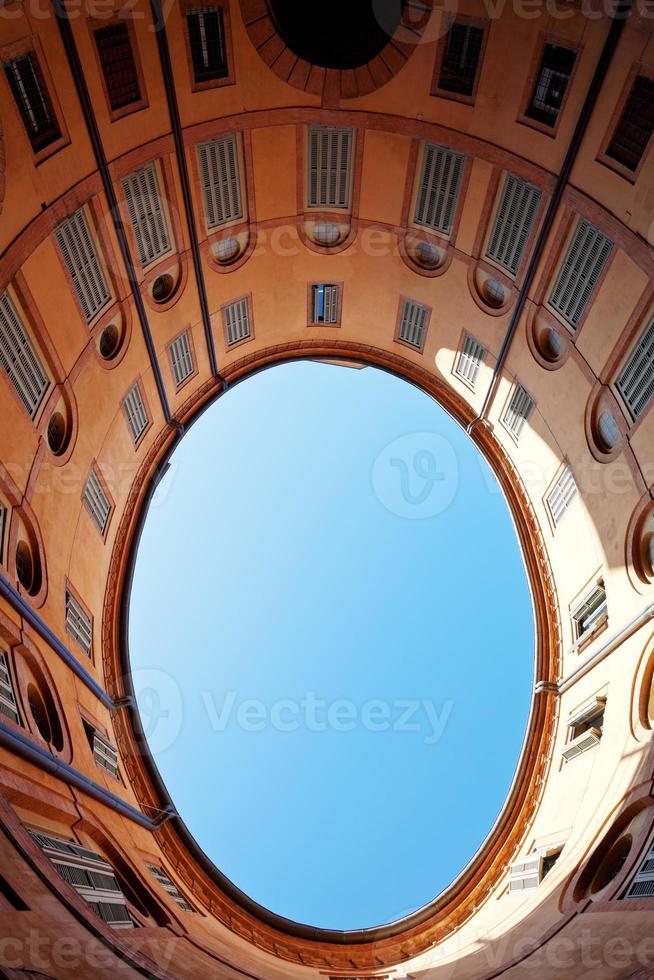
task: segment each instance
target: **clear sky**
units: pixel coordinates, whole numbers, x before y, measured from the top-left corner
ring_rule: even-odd
[[[274,912],[312,925],[341,929],[386,923],[430,901],[462,870],[494,824],[510,785],[525,734],[533,675],[534,642],[531,600],[512,518],[492,473],[467,436],[437,403],[405,382],[371,368],[359,370],[305,362],[272,368],[234,387],[198,419],[175,452],[149,513],[139,547],[130,608],[130,654],[143,722],[159,770],[184,821],[210,858],[242,891]]]

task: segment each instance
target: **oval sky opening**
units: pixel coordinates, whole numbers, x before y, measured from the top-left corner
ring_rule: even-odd
[[[530,708],[534,661],[534,621],[527,577],[511,515],[494,475],[468,436],[433,399],[400,379],[378,371],[299,361],[264,371],[234,387],[197,419],[176,450],[147,515],[136,558],[129,613],[130,660],[143,725],[156,764],[185,823],[215,865],[252,899],[279,915],[314,926],[342,930],[378,926],[408,914],[435,898],[473,857],[501,811],[519,759]]]

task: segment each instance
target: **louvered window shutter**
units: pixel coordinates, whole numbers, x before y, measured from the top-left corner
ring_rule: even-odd
[[[104,534],[108,519],[111,509],[111,505],[104,490],[97,472],[92,468],[89,473],[83,494],[83,498],[91,516],[101,534]]]
[[[577,488],[571,468],[566,466],[547,497],[546,502],[555,526],[558,524],[570,506],[577,493]]]
[[[49,386],[49,379],[34,348],[27,335],[17,312],[6,291],[0,297],[0,362],[28,412],[31,418],[35,417],[44,395]]]
[[[193,374],[194,368],[188,333],[185,331],[170,344],[168,349],[174,378],[177,388],[189,377]]]
[[[429,310],[420,304],[412,300],[408,299],[404,301],[398,335],[399,339],[405,343],[418,349],[422,349],[423,345],[428,314]]]
[[[652,844],[649,849],[638,870],[632,879],[624,896],[625,899],[636,898],[654,898],[654,844]]]
[[[89,657],[91,653],[92,643],[92,624],[90,619],[80,604],[71,593],[66,590],[65,597],[65,612],[66,630]]]
[[[86,321],[90,323],[94,318],[108,303],[110,296],[105,277],[96,252],[83,209],[80,209],[55,228],[55,236],[68,272],[70,276]]]
[[[149,421],[141,393],[138,383],[135,383],[129,390],[122,403],[124,413],[134,442],[137,442],[140,437],[147,427]]]
[[[140,262],[144,269],[171,249],[171,243],[161,199],[157,177],[153,162],[145,167],[130,174],[122,180],[122,187]]]
[[[223,310],[224,322],[226,331],[227,345],[230,346],[248,338],[250,335],[249,315],[247,298],[244,298],[228,305]]]
[[[478,374],[479,368],[484,359],[486,352],[482,345],[471,336],[466,335],[456,363],[455,373],[470,384],[474,386]]]
[[[197,151],[207,226],[211,229],[230,221],[243,218],[237,144],[236,136],[231,134],[222,138],[199,144]]]
[[[517,438],[523,430],[524,426],[529,419],[535,406],[535,402],[531,396],[521,384],[516,383],[514,391],[504,416],[504,421],[507,427]]]
[[[463,155],[433,144],[426,144],[424,152],[423,163],[414,219],[416,223],[448,235],[451,231],[458,199],[465,162]]]
[[[15,724],[20,724],[20,719],[8,662],[7,655],[2,651],[0,651],[0,714],[11,719]]]
[[[353,130],[348,128],[338,128],[323,126],[312,126],[309,130],[309,150],[308,201],[309,207],[319,207],[345,209],[349,207],[351,182],[351,162],[353,138]]]
[[[654,393],[654,319],[641,336],[619,375],[615,384],[624,401],[633,420],[641,415],[649,403]]]
[[[519,269],[538,210],[542,195],[538,188],[513,175],[507,174],[485,254],[514,275]]]
[[[576,231],[558,275],[548,302],[568,323],[575,330],[589,302],[614,244],[589,222],[582,220]]]

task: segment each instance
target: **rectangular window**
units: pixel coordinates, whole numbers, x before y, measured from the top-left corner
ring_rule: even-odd
[[[632,173],[637,170],[654,131],[654,79],[639,75],[635,80],[613,135],[606,150],[606,156],[615,160]]]
[[[105,492],[97,472],[93,467],[89,473],[83,492],[83,498],[86,505],[93,520],[101,534],[104,534],[108,521],[111,510],[111,504]]]
[[[512,396],[503,418],[504,423],[509,430],[517,439],[520,435],[525,425],[529,419],[535,406],[535,402],[532,397],[521,384],[516,382]]]
[[[194,911],[188,903],[168,876],[160,867],[153,865],[148,865],[149,870],[158,883],[174,900],[182,910],[189,912]]]
[[[150,163],[142,169],[135,171],[122,179],[121,183],[140,262],[144,269],[171,250],[171,242],[161,198],[157,176],[154,163]]]
[[[250,327],[248,304],[247,298],[243,298],[228,305],[223,308],[223,314],[227,346],[231,346],[242,341],[247,339],[251,336]]]
[[[194,373],[194,367],[188,332],[185,332],[172,341],[168,348],[170,360],[176,387],[178,387],[189,377]]]
[[[654,844],[651,844],[636,873],[631,880],[626,893],[621,897],[625,899],[654,898]]]
[[[398,331],[398,339],[406,344],[419,350],[423,349],[429,312],[428,308],[410,299],[405,299],[403,305]]]
[[[499,204],[497,208],[493,226],[486,250],[487,256],[511,273],[516,274],[521,263],[538,210],[542,195],[539,189],[516,176],[510,174],[506,176]]]
[[[195,83],[210,81],[226,77],[228,73],[223,12],[220,6],[214,7],[203,7],[186,11],[188,33]]]
[[[76,598],[66,589],[65,596],[65,626],[68,633],[82,649],[87,656],[91,656],[92,644],[92,621]]]
[[[554,525],[557,526],[570,506],[577,493],[577,486],[571,468],[566,466],[551,490],[546,499],[546,503]]]
[[[0,651],[0,714],[11,719],[15,724],[20,724],[20,719],[11,676],[9,666],[8,658],[6,652]]]
[[[551,306],[575,329],[581,320],[613,247],[613,243],[587,220],[581,220],[576,230],[548,301]]]
[[[591,632],[607,619],[607,596],[603,584],[597,584],[587,597],[572,612],[573,625],[576,639],[580,639]]]
[[[116,748],[97,730],[89,723],[83,719],[83,724],[96,765],[111,773],[116,778],[118,774],[118,754]]]
[[[138,441],[140,437],[148,426],[149,421],[138,382],[136,382],[129,390],[122,402],[123,409],[134,443]]]
[[[4,64],[5,70],[13,95],[32,146],[33,151],[37,153],[62,137],[53,107],[48,93],[34,52],[28,52]]]
[[[314,284],[311,288],[311,324],[334,324],[338,323],[339,303],[339,289],[338,285],[332,284]]]
[[[560,856],[563,847],[539,849],[522,860],[511,865],[509,875],[509,893],[536,889],[552,868]]]
[[[95,852],[74,843],[30,830],[29,832],[42,849],[64,881],[68,882],[93,909],[95,913],[113,928],[132,928],[134,924],[127,907],[125,899],[111,865]]]
[[[95,41],[105,82],[110,108],[114,112],[141,100],[141,94],[138,75],[132,47],[128,25],[123,21],[99,29],[94,32]]]
[[[554,126],[560,112],[576,58],[576,52],[565,47],[550,43],[545,45],[541,63],[530,103],[526,112],[526,116],[550,127]]]
[[[469,97],[473,95],[484,38],[484,28],[454,21],[450,26],[447,34],[438,82],[438,89]]]
[[[353,139],[353,130],[348,128],[339,128],[327,126],[310,126],[308,138],[309,149],[308,186],[308,207],[343,208],[349,208],[351,192],[351,162]]]
[[[234,133],[221,138],[198,144],[197,153],[207,226],[211,229],[227,222],[243,218],[237,139]]]
[[[31,418],[35,417],[50,382],[38,356],[24,329],[18,314],[6,290],[0,297],[0,364],[4,369]]]
[[[474,387],[480,366],[484,359],[486,351],[481,344],[469,335],[466,335],[457,359],[454,373]]]
[[[55,228],[55,236],[68,272],[70,276],[87,323],[91,322],[94,318],[108,303],[110,296],[103,270],[99,261],[83,208],[81,208]]]
[[[446,234],[451,232],[458,199],[465,162],[463,155],[433,144],[425,144],[423,163],[414,219],[415,223]]]
[[[562,753],[564,759],[568,761],[598,745],[602,736],[606,701],[605,697],[594,697],[571,715],[567,722],[570,733],[570,739]]]
[[[616,380],[616,386],[626,405],[633,421],[639,417],[644,411],[654,394],[654,320],[652,320],[639,339]]]

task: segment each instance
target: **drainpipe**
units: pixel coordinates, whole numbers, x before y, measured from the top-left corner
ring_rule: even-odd
[[[160,370],[146,312],[123,224],[120,215],[118,204],[87,87],[67,12],[63,0],[53,0],[53,5],[63,45],[79,99],[96,162],[102,181],[124,264],[127,274],[159,396],[164,417],[168,425],[176,425],[171,415],[163,380]]]
[[[620,0],[612,16],[610,28],[597,64],[578,120],[545,215],[498,357],[490,384],[479,414],[467,427],[468,434],[485,419],[491,402],[495,394],[530,290],[565,189],[584,137],[599,93],[604,81],[631,8],[632,0]]]
[[[202,319],[212,375],[226,385],[226,381],[219,375],[211,325],[209,308],[197,234],[197,228],[193,208],[187,162],[184,147],[181,125],[165,25],[165,17],[159,0],[151,0],[151,7],[161,67],[165,88],[180,177],[185,213],[190,237],[192,257],[200,305]]]

